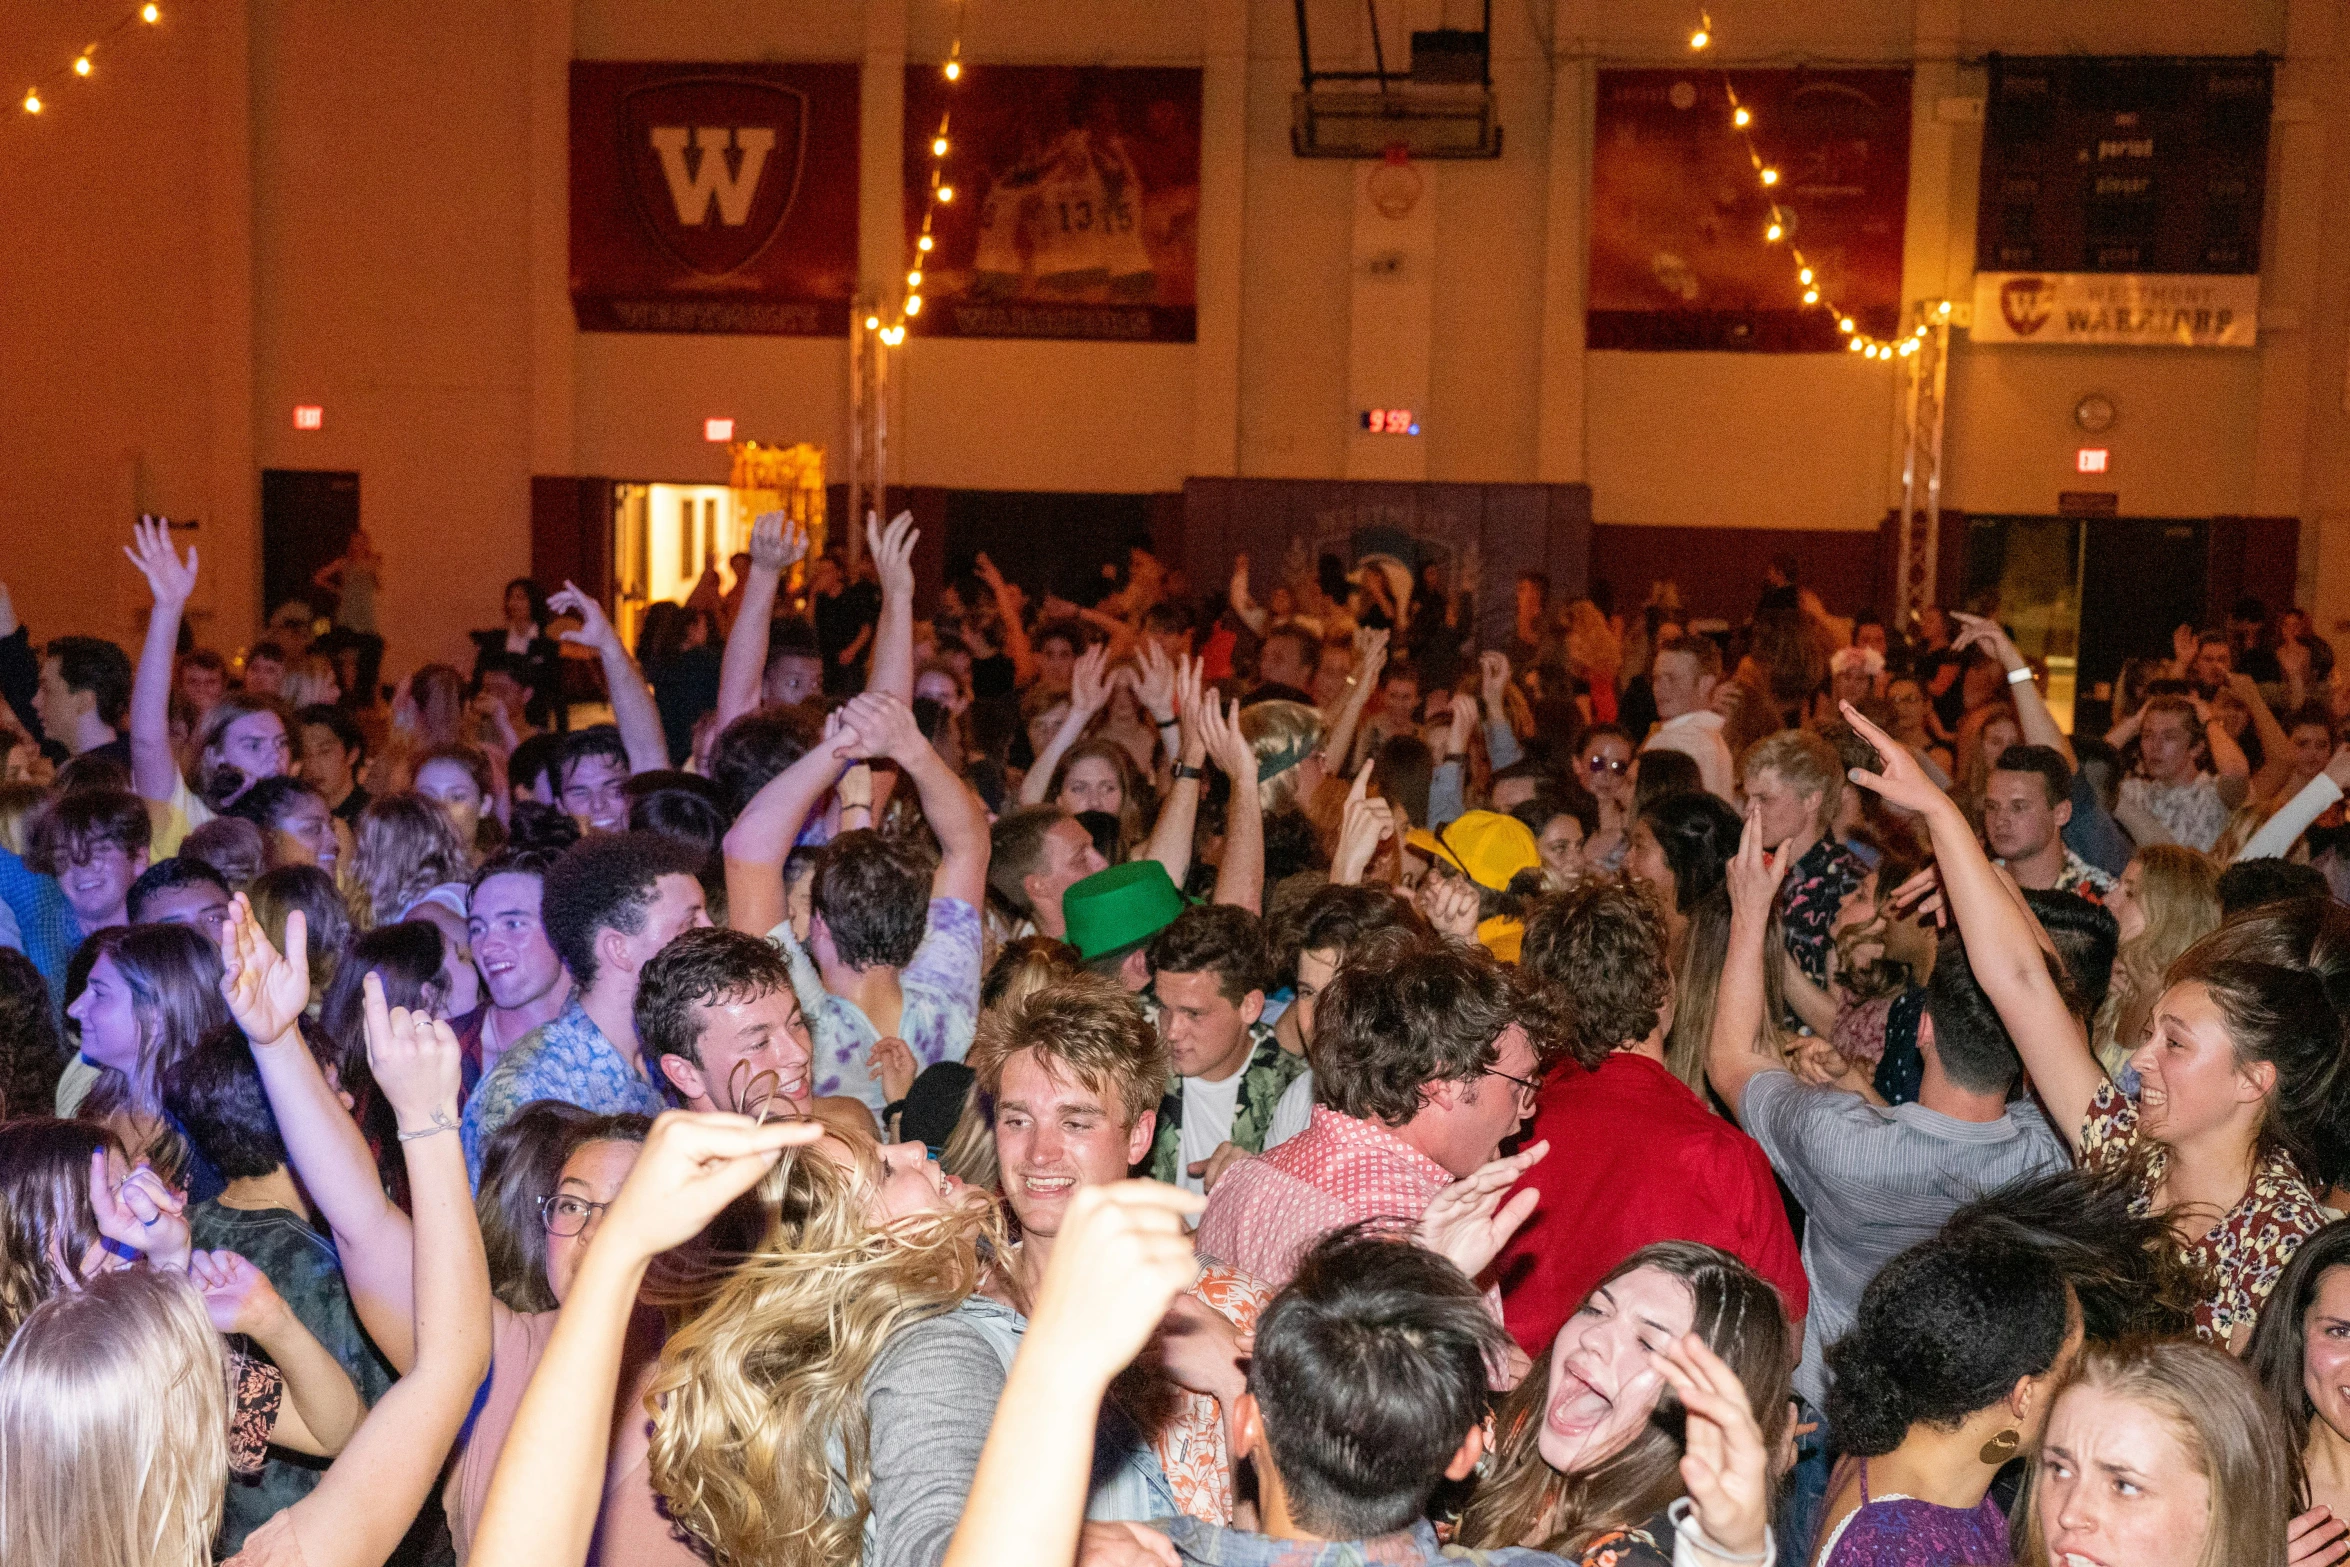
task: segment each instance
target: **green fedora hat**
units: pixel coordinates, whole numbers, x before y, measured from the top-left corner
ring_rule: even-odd
[[[1120,954],[1142,944],[1172,923],[1188,904],[1162,864],[1152,859],[1118,864],[1070,885],[1062,895],[1067,938],[1085,962]]]

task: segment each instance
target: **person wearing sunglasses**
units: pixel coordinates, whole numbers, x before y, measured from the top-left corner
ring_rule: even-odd
[[[1584,732],[1574,773],[1599,803],[1599,831],[1585,842],[1585,866],[1611,875],[1622,865],[1634,812],[1634,740],[1625,730],[1614,724],[1599,724]]]

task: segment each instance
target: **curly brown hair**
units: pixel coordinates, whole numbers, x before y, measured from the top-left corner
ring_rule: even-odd
[[[1673,991],[1663,914],[1645,890],[1624,882],[1594,880],[1542,899],[1528,918],[1521,953],[1521,972],[1550,988],[1566,1007],[1571,1023],[1566,1048],[1583,1067],[1594,1070],[1620,1046],[1645,1040],[1670,1016]]]
[[[1398,932],[1381,932],[1354,948],[1318,1002],[1313,1057],[1317,1101],[1351,1117],[1400,1127],[1419,1113],[1426,1088],[1438,1081],[1474,1081],[1496,1067],[1499,1036],[1513,1024],[1527,1024],[1530,1037],[1548,1034],[1532,1024],[1528,999],[1501,965],[1482,949]]]

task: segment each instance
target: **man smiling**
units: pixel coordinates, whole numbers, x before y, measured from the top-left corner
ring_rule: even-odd
[[[479,1009],[451,1024],[476,1076],[492,1071],[506,1051],[533,1030],[560,1017],[571,995],[571,978],[548,938],[541,915],[544,876],[560,856],[552,850],[502,852],[484,864],[472,880],[468,905],[468,934],[473,957],[481,973],[487,998]]]
[[[634,1001],[634,1016],[642,1047],[689,1110],[835,1119],[852,1132],[872,1136],[872,1118],[858,1101],[842,1098],[817,1099],[813,1093],[813,1038],[792,986],[788,961],[774,945],[748,933],[713,927],[687,930],[666,946],[641,972]]]

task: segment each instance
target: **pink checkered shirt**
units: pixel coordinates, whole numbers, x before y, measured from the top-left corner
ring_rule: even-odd
[[[1323,1235],[1365,1219],[1388,1217],[1417,1222],[1434,1196],[1456,1177],[1377,1123],[1356,1119],[1317,1104],[1307,1129],[1266,1153],[1243,1160],[1224,1175],[1211,1195],[1195,1240],[1200,1254],[1238,1268],[1276,1292],[1290,1280],[1300,1259]]]

